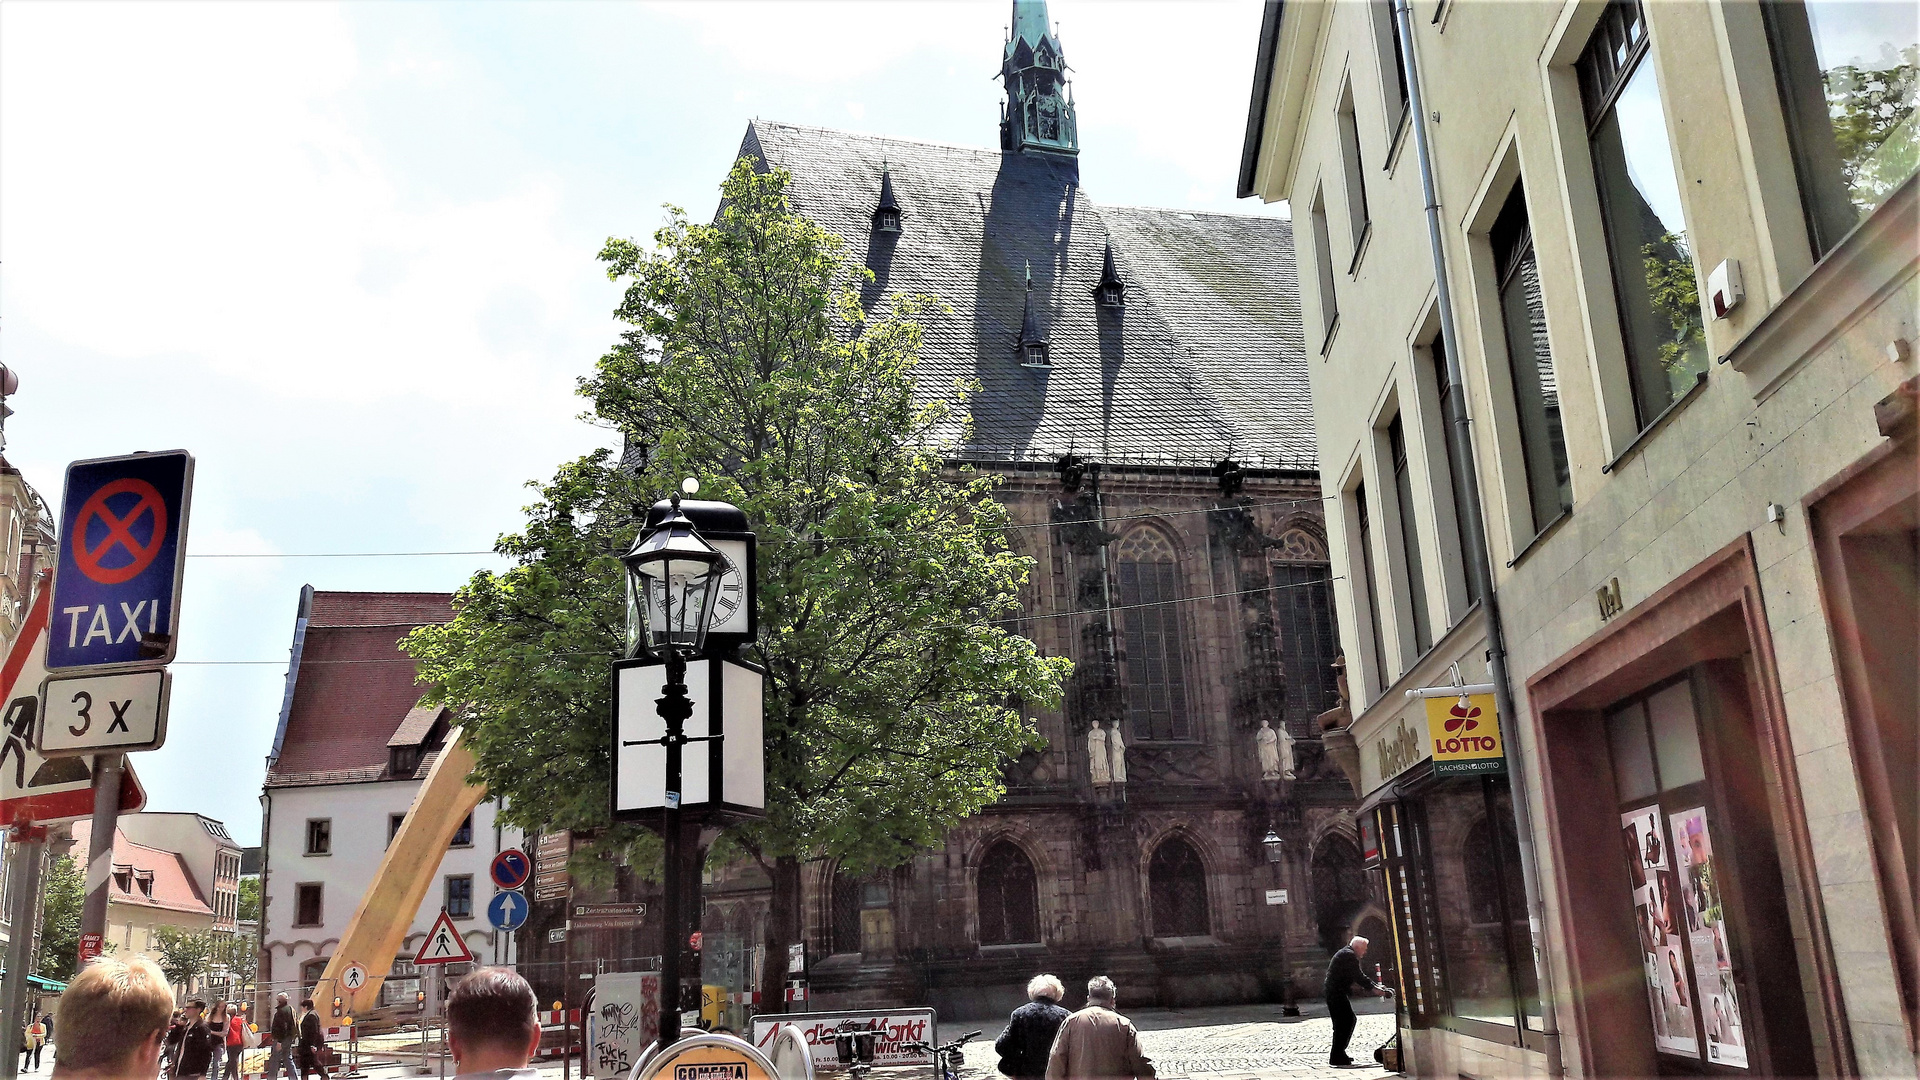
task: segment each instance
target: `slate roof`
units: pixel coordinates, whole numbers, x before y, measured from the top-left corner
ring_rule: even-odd
[[[371,593],[315,591],[280,755],[268,766],[266,788],[386,780],[389,742],[413,713],[424,689],[416,683],[416,666],[398,644],[415,626],[452,620],[450,593]]]
[[[862,298],[872,311],[900,293],[935,296],[953,310],[925,315],[920,383],[932,394],[965,379],[981,384],[971,404],[973,431],[955,456],[976,461],[1048,461],[1068,452],[1107,462],[1208,465],[1228,454],[1253,467],[1316,470],[1290,222],[1279,218],[1097,205],[1079,183],[1077,160],[1057,156],[1010,153],[756,120],[748,126],[740,153],[792,172],[791,204],[845,241],[848,257],[876,274]],[[1051,371],[1022,368],[1015,354],[1030,261],[1040,333],[1051,342]],[[1099,308],[1092,297],[1108,242],[1127,288],[1123,312]],[[884,167],[904,213],[898,236],[872,232]]]
[[[112,903],[213,916],[213,912],[181,854],[140,844],[130,841],[122,830],[115,829],[109,897]],[[91,841],[91,821],[81,820],[72,825],[74,841],[72,852],[79,866],[86,864]]]

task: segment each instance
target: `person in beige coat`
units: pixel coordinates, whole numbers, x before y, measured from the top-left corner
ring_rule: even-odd
[[[1141,1050],[1136,1029],[1130,1021],[1113,1010],[1117,993],[1115,983],[1105,976],[1095,976],[1087,986],[1088,1006],[1064,1020],[1053,1043],[1046,1072],[1046,1080],[1154,1080],[1156,1075],[1152,1062]]]

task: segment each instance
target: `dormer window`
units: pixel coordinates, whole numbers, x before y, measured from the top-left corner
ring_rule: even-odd
[[[1125,285],[1118,276],[1110,241],[1105,249],[1101,276],[1093,291],[1096,302],[1102,308],[1117,309],[1125,306]]]
[[[1021,343],[1020,352],[1022,366],[1030,368],[1050,368],[1049,353],[1049,344],[1044,341],[1030,341]]]
[[[898,234],[901,230],[901,210],[892,188],[889,169],[883,167],[879,202],[873,213],[873,225],[875,233],[886,234]]]
[[[1039,331],[1033,304],[1033,282],[1030,261],[1026,268],[1025,295],[1020,333],[1016,345],[1016,355],[1021,366],[1031,369],[1042,370],[1050,369],[1049,344]]]

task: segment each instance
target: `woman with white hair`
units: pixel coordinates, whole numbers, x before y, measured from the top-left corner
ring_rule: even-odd
[[[1060,979],[1051,974],[1041,974],[1030,980],[1026,989],[1029,1002],[1014,1011],[1006,1028],[993,1045],[1000,1056],[999,1071],[1004,1075],[1021,1080],[1038,1080],[1046,1075],[1049,1053],[1059,1028],[1069,1014],[1059,1003],[1064,997],[1064,987]]]

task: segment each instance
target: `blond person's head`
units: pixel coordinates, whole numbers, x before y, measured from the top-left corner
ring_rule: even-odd
[[[157,1076],[161,1045],[173,1012],[173,993],[161,971],[151,960],[138,956],[125,960],[99,956],[71,981],[60,1002],[55,1025],[60,1036],[56,1050],[55,1075],[148,1079]]]

